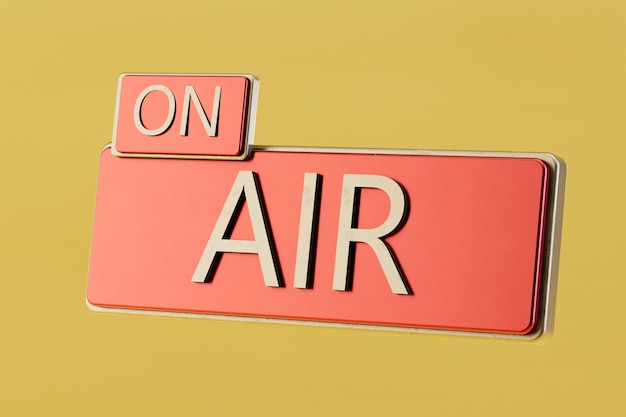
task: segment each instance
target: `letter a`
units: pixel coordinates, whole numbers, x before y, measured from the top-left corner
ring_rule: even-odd
[[[282,287],[282,278],[277,257],[273,245],[273,241],[258,180],[256,174],[250,171],[240,171],[235,180],[202,255],[192,278],[192,282],[211,282],[216,271],[222,254],[227,252],[257,254],[260,262],[265,285],[272,287]],[[245,200],[248,204],[248,207],[254,235],[254,240],[232,240],[228,238],[235,224],[237,215]]]

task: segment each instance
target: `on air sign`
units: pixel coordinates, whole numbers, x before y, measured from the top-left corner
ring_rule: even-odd
[[[563,164],[550,154],[526,154],[294,148],[256,148],[245,160],[189,159],[189,155],[225,157],[174,146],[187,140],[212,141],[211,128],[220,133],[222,120],[235,120],[222,104],[230,90],[239,99],[241,90],[226,88],[225,82],[238,76],[193,77],[135,75],[122,77],[118,105],[116,140],[128,141],[131,157],[119,157],[107,146],[101,158],[87,296],[92,307],[246,318],[259,318],[357,326],[380,326],[397,329],[465,332],[512,337],[535,337],[551,326],[564,172]],[[247,107],[233,107],[247,133],[257,85],[252,76],[248,79]],[[143,105],[152,93],[160,95],[157,115],[146,115]],[[131,77],[144,78],[127,93],[123,82]],[[197,119],[186,118],[194,107]],[[196,131],[194,139],[180,133]],[[150,149],[142,147],[143,141],[152,141]],[[248,147],[244,133],[242,148]]]
[[[178,157],[224,159],[242,159],[246,157],[252,144],[258,81],[249,75],[168,75],[122,74],[119,80],[113,139],[113,152],[120,156],[138,156],[153,157],[171,155]]]

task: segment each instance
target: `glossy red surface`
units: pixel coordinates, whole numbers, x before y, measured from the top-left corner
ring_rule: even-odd
[[[121,153],[188,155],[207,155],[233,157],[241,155],[244,151],[250,82],[245,76],[163,75],[127,74],[120,77],[113,141],[114,149]],[[137,100],[144,89],[153,85],[163,86],[173,93],[175,104],[174,118],[169,129],[157,136],[149,136],[141,133],[137,128],[133,117]],[[192,86],[196,92],[205,114],[211,120],[214,101],[214,93],[217,86],[221,87],[216,137],[209,137],[202,123],[196,107],[191,103],[188,115],[188,131],[186,136],[180,136],[180,129],[186,86]],[[141,118],[146,128],[155,129],[162,125],[167,118],[169,107],[167,95],[160,91],[153,91],[146,96],[141,106]]]
[[[346,153],[255,151],[251,159],[243,161],[179,160],[114,157],[106,148],[101,160],[88,286],[88,300],[96,306],[383,325],[523,334],[530,332],[536,324],[543,233],[549,169],[542,160],[530,158],[455,156],[393,155]],[[365,244],[356,244],[353,291],[333,291],[332,285],[342,181],[346,173],[386,175],[403,186],[410,202],[407,221],[397,232],[386,238],[405,274],[413,295],[393,295],[374,252]],[[265,287],[257,254],[225,253],[211,283],[191,283],[191,278],[238,171],[247,169],[258,174],[285,285],[281,288]],[[313,289],[292,288],[303,181],[305,172],[321,173],[322,181],[317,253]],[[360,202],[359,228],[373,228],[385,220],[389,211],[389,198],[379,189],[363,189]],[[245,204],[232,233],[231,239],[253,239],[248,212]]]

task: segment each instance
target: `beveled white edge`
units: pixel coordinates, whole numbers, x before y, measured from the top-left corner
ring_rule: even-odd
[[[386,325],[346,323],[297,319],[293,319],[200,313],[177,312],[161,310],[142,310],[130,308],[105,307],[95,306],[86,299],[86,304],[91,311],[99,312],[192,318],[283,324],[290,324],[325,327],[391,331],[406,333],[416,333],[442,335],[450,335],[509,340],[520,340],[533,341],[543,335],[548,336],[554,332],[555,309],[559,259],[562,227],[566,170],[566,163],[554,154],[542,152],[473,151],[424,150],[364,148],[293,147],[277,146],[253,146],[250,151],[286,152],[352,154],[374,154],[420,156],[438,156],[489,157],[538,159],[546,163],[550,171],[544,242],[543,263],[537,322],[534,330],[526,334],[513,334],[479,331],[422,328]],[[103,147],[103,152],[108,148],[113,148],[110,142]]]
[[[166,159],[191,159],[214,160],[245,160],[250,156],[253,149],[256,124],[256,116],[258,101],[258,93],[260,81],[257,77],[252,74],[190,74],[168,73],[122,73],[118,78],[118,84],[115,109],[111,151],[113,155],[120,157],[133,157]],[[250,82],[250,87],[248,93],[248,106],[245,125],[245,132],[243,140],[242,154],[234,156],[171,154],[143,153],[129,153],[117,151],[116,142],[122,79],[127,76],[172,76],[177,77],[181,76],[196,77],[246,77]]]

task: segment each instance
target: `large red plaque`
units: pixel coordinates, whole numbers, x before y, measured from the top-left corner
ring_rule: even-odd
[[[244,161],[118,158],[106,147],[101,158],[87,295],[89,304],[95,307],[345,324],[383,326],[400,329],[428,329],[535,336],[544,330],[548,307],[558,196],[557,177],[561,176],[559,160],[548,154],[489,154],[298,149],[257,149]]]

